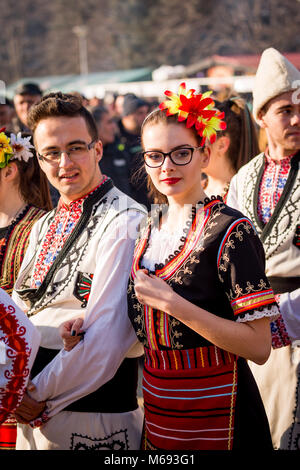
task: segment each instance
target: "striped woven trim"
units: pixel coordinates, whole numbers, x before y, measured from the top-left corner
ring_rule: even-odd
[[[207,368],[230,364],[236,359],[236,356],[213,345],[206,347],[201,347],[192,349],[176,350],[154,350],[144,346],[145,354],[145,365],[153,369],[172,370],[177,370]]]
[[[256,234],[256,231],[253,225],[248,218],[240,218],[232,223],[227,230],[222,240],[218,251],[217,260],[217,265],[219,269],[219,267],[223,249],[228,237],[235,227],[241,223],[244,222],[248,223],[253,229],[255,232]]]
[[[145,304],[143,307],[144,307],[145,325],[147,333],[148,339],[149,344],[151,348],[156,350],[158,349],[158,345],[156,340],[155,329],[154,313],[152,308]]]
[[[250,294],[242,296],[235,300],[231,301],[231,306],[235,315],[241,314],[241,313],[267,305],[275,302],[274,294],[272,288],[264,291],[257,293]]]
[[[158,327],[159,341],[161,345],[166,346],[170,348],[171,346],[169,334],[168,316],[165,312],[161,311],[157,311],[158,319]]]
[[[191,253],[199,243],[203,233],[206,224],[209,219],[211,212],[212,207],[220,201],[213,201],[206,206],[204,212],[198,211],[195,217],[192,225],[187,236],[184,246],[180,253],[173,258],[161,269],[156,271],[156,275],[165,280],[170,278],[185,261],[189,257]]]
[[[174,272],[181,266],[198,244],[206,224],[209,219],[213,207],[221,201],[217,200],[213,200],[208,203],[197,212],[187,236],[182,250],[160,270],[156,270],[156,275],[165,280],[171,277]],[[143,234],[141,238],[135,247],[134,256],[131,272],[132,278],[135,279],[137,271],[139,270],[139,262],[140,258],[143,253],[148,240],[151,228],[150,224]]]
[[[135,279],[137,271],[139,270],[139,261],[141,256],[144,251],[145,247],[147,243],[150,231],[150,227],[148,227],[142,237],[138,242],[135,248],[134,253],[133,262],[131,270],[131,275],[133,279]]]

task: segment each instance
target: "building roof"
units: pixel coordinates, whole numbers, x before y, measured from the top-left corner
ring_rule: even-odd
[[[115,83],[134,82],[145,80],[152,80],[152,69],[148,68],[140,68],[136,69],[92,73],[85,75],[67,75],[57,76],[59,75],[40,77],[33,77],[23,78],[16,82],[6,87],[6,93],[8,97],[12,98],[14,94],[14,91],[20,84],[29,82],[32,83],[37,83],[44,92],[53,91],[71,92],[80,89],[84,86],[99,84]]]
[[[233,67],[236,70],[243,71],[246,73],[255,73],[258,66],[260,60],[261,54],[257,54],[253,55],[245,55],[225,56],[215,55],[209,56],[203,59],[198,62],[186,67],[186,74],[191,75],[201,71],[204,71],[211,67],[218,65],[225,65]],[[300,53],[282,53],[296,68],[300,69]]]

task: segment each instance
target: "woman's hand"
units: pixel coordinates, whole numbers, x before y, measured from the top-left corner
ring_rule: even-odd
[[[148,274],[148,270],[142,269],[137,272],[134,285],[136,296],[140,303],[145,304],[155,309],[161,310],[167,313],[170,313],[172,302],[177,295],[167,283],[155,275]]]
[[[80,318],[70,320],[63,323],[59,328],[59,332],[64,344],[64,350],[68,351],[72,350],[79,342],[83,337],[84,333],[81,329],[84,320],[81,316]]]

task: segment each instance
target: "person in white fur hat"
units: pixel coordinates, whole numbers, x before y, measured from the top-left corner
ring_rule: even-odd
[[[253,114],[256,121],[265,131],[267,138],[267,148],[242,168],[232,179],[227,200],[228,205],[238,209],[252,220],[263,243],[266,255],[266,274],[275,293],[280,308],[281,316],[271,326],[273,341],[273,349],[269,359],[264,366],[250,365],[260,390],[268,417],[275,449],[300,450],[300,300],[300,178],[299,170],[300,154],[300,72],[281,54],[275,48],[268,48],[263,52],[256,74],[253,90]]]

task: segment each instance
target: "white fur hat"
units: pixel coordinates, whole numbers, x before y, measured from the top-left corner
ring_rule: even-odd
[[[268,48],[262,53],[259,65],[255,77],[253,89],[253,116],[257,121],[258,113],[263,106],[271,99],[283,93],[300,87],[300,72],[296,67],[274,48]]]

